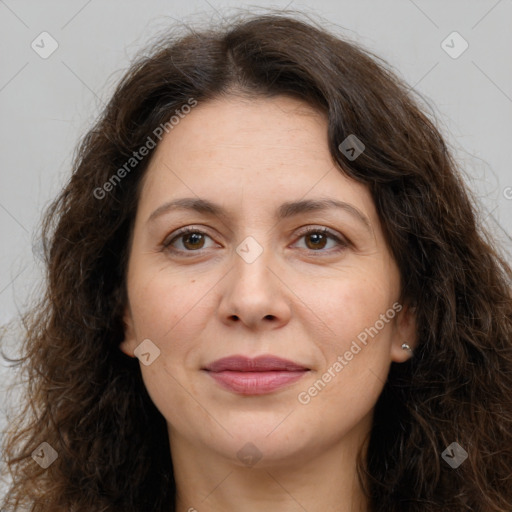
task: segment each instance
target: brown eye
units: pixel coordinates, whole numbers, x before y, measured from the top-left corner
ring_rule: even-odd
[[[183,243],[184,247],[188,249],[201,249],[204,244],[204,234],[196,232],[194,233],[186,234],[181,236]]]
[[[305,248],[314,252],[329,253],[341,251],[347,247],[350,244],[333,232],[326,228],[309,228],[301,233],[300,234],[300,238],[305,240]],[[334,242],[334,246],[328,247],[327,246],[330,242]]]
[[[211,239],[211,237],[205,233],[195,228],[184,228],[184,229],[175,234],[162,244],[164,248],[173,252],[180,253],[189,253],[201,250],[201,249],[206,248],[205,243],[207,239]]]
[[[305,235],[306,245],[311,249],[315,250],[317,249],[321,249],[325,248],[328,238],[325,234],[317,232],[312,232]],[[310,244],[306,241],[309,240]]]

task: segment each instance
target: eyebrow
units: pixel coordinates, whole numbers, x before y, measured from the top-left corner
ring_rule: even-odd
[[[308,212],[312,212],[323,211],[336,208],[343,210],[364,224],[367,229],[371,232],[372,228],[369,220],[361,211],[351,204],[331,198],[324,198],[320,199],[312,199],[286,202],[280,205],[276,212],[275,216],[278,221]],[[152,212],[147,221],[148,223],[163,215],[176,210],[180,210],[193,211],[204,215],[217,216],[223,219],[229,218],[228,213],[222,206],[205,199],[191,197],[176,199],[165,203]]]

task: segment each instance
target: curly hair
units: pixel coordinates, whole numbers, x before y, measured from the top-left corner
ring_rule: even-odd
[[[1,511],[26,509],[32,512],[132,512],[173,510],[176,490],[165,420],[152,402],[142,380],[139,362],[123,354],[118,346],[125,336],[122,315],[126,302],[126,271],[129,245],[142,179],[154,149],[113,184],[112,177],[175,111],[194,98],[198,103],[238,93],[250,98],[286,95],[301,99],[327,115],[329,150],[341,173],[368,186],[401,277],[401,301],[416,309],[418,345],[408,363],[393,363],[376,407],[366,455],[358,457],[358,476],[372,512],[512,511],[512,270],[478,217],[478,207],[441,135],[412,92],[385,61],[359,45],[323,28],[318,22],[278,12],[229,19],[229,24],[170,34],[135,61],[125,74],[95,125],[80,143],[69,182],[45,213],[42,230],[47,271],[44,296],[23,318],[25,327],[21,357],[9,360],[19,367],[27,382],[24,406],[3,442],[11,484]],[[365,150],[355,161],[345,158],[338,146],[351,133],[364,142]],[[467,451],[467,460],[454,470],[440,456],[453,441]],[[57,460],[45,470],[30,455],[45,441],[59,454]]]

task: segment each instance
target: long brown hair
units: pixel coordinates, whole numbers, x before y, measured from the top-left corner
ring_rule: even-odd
[[[372,512],[512,511],[512,272],[477,219],[477,210],[441,135],[408,88],[383,60],[365,49],[322,28],[317,22],[277,12],[231,19],[228,24],[169,37],[131,65],[99,119],[81,142],[69,182],[45,214],[43,231],[47,269],[46,296],[23,318],[26,329],[22,357],[16,360],[27,380],[26,405],[3,443],[13,482],[1,510],[18,510],[23,506],[32,512],[173,511],[175,490],[166,424],[145,390],[138,361],[125,356],[119,349],[124,330],[122,315],[126,301],[125,278],[128,247],[142,179],[151,155],[126,168],[126,162],[191,98],[200,103],[223,95],[243,94],[249,97],[287,95],[302,99],[327,115],[329,149],[343,174],[366,185],[373,197],[390,248],[401,272],[401,301],[416,309],[418,345],[409,363],[393,364],[383,391],[377,403],[366,457],[359,458],[358,473]],[[58,459],[44,470],[30,455],[44,441],[58,453]],[[467,460],[454,470],[440,455],[454,441],[468,453]],[[351,133],[364,143],[365,151],[352,161],[338,147]]]

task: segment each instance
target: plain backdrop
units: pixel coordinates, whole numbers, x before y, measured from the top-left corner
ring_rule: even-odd
[[[438,125],[462,166],[468,183],[480,202],[483,219],[499,240],[511,262],[512,202],[511,148],[512,144],[512,0],[395,0],[381,1],[359,0],[323,0],[247,3],[243,1],[196,0],[178,1],[75,0],[57,1],[0,0],[0,184],[0,326],[18,317],[41,289],[42,265],[39,255],[38,234],[41,212],[68,179],[75,147],[95,119],[131,60],[157,35],[176,22],[220,20],[242,6],[257,12],[270,7],[296,9],[328,20],[328,28],[362,45],[385,59],[410,86],[420,93],[437,119]],[[20,340],[11,332],[4,341],[4,350],[12,357]],[[5,387],[13,371],[0,359],[0,389]],[[5,431],[7,404],[4,392],[0,390],[0,429]]]

